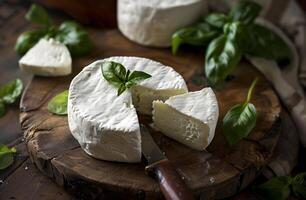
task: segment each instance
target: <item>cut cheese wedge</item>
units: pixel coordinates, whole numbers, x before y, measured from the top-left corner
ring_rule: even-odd
[[[171,40],[172,34],[180,28],[185,27],[195,22],[200,16],[205,14],[207,1],[203,0],[118,0],[117,12],[118,28],[126,37],[135,42],[145,45],[161,47],[167,47],[171,46]]]
[[[204,150],[211,142],[214,136],[219,114],[219,110],[217,100],[215,95],[211,88],[205,88],[199,91],[175,96],[171,97],[163,103],[162,101],[153,101],[153,115],[154,127],[156,128],[167,136],[196,150]]]
[[[174,95],[182,94],[188,92],[184,78],[170,67],[165,66],[162,64],[148,59],[136,57],[111,57],[106,59],[97,61],[84,68],[72,81],[69,89],[68,106],[68,117],[69,127],[72,134],[77,140],[86,153],[96,158],[110,161],[131,162],[140,162],[141,158],[141,142],[140,127],[136,110],[143,114],[152,114],[152,102],[157,99],[166,101],[165,100]],[[152,77],[141,82],[137,85],[117,96],[118,89],[105,80],[102,74],[101,66],[104,61],[113,61],[121,64],[127,69],[132,70],[143,71],[151,75]]]
[[[31,73],[35,75],[48,76],[63,76],[71,74],[72,69],[71,64],[72,66],[72,60],[68,49],[65,45],[58,42],[53,39],[45,40],[47,39],[41,39],[38,43],[29,50],[19,61],[20,68],[24,71]]]

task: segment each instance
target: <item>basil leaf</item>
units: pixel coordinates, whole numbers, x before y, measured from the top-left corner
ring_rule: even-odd
[[[241,0],[230,12],[229,14],[230,18],[234,21],[240,21],[247,25],[253,23],[256,18],[260,13],[262,9],[262,7],[258,4],[252,1],[246,0]]]
[[[56,34],[55,39],[66,45],[70,52],[73,56],[79,56],[87,54],[91,51],[92,47],[92,43],[87,32],[78,24],[76,22],[70,21],[66,21],[68,22],[63,22],[58,29],[57,36]]]
[[[250,103],[246,103],[248,104],[240,104],[235,106],[228,111],[223,120],[223,132],[229,144],[232,145],[236,144],[240,139],[247,137],[256,124],[256,117],[257,119],[256,109],[254,105]]]
[[[249,103],[251,99],[253,91],[258,79],[256,78],[252,83],[249,89],[246,101],[245,103],[236,105],[233,107],[228,111],[223,119],[223,133],[226,139],[230,145],[233,145],[237,143],[240,139],[245,138],[246,138],[255,126],[256,124],[257,118],[257,114],[255,106],[253,104]]]
[[[6,145],[0,144],[0,170],[2,170],[8,167],[12,164],[13,164],[14,158],[13,159],[13,154],[16,153],[16,148],[12,147],[14,148],[8,148]]]
[[[117,96],[119,96],[127,89],[125,85],[125,84],[122,83],[119,88],[117,92]]]
[[[272,200],[270,199],[277,200],[285,200],[289,197],[290,193],[290,187],[288,183],[288,178],[286,177],[275,177],[264,183],[254,188],[256,196],[260,199],[265,200]]]
[[[26,13],[25,18],[31,22],[34,23],[43,25],[48,26],[52,25],[52,20],[50,16],[48,14],[45,9],[38,5],[34,4],[30,7],[30,8],[28,12]]]
[[[125,90],[137,84],[141,81],[151,77],[151,75],[141,71],[134,71],[126,70],[124,66],[119,63],[118,63],[111,61],[106,61],[102,64],[101,68],[103,77],[111,84],[119,88],[118,89],[117,94],[118,96],[122,94]]]
[[[16,80],[11,81],[1,87],[0,88],[0,99],[3,103],[7,104],[11,104],[15,102],[17,98],[21,95],[23,87],[22,81],[20,79],[16,79]]]
[[[4,116],[5,112],[6,112],[5,105],[1,100],[0,103],[0,117]]]
[[[225,24],[230,21],[230,18],[224,14],[220,13],[212,13],[208,15],[204,18],[205,22],[212,26],[217,28],[222,29]]]
[[[133,71],[128,77],[128,81],[134,82],[137,83],[141,81],[149,78],[152,77],[151,75],[141,71]]]
[[[117,85],[125,82],[126,78],[126,70],[124,66],[119,63],[114,62],[110,61],[106,61],[105,63],[104,61],[101,67],[102,73],[105,79],[112,84]]]
[[[48,104],[48,108],[49,112],[59,115],[66,115],[67,113],[67,107],[68,97],[69,91],[67,90],[64,91],[58,94],[50,100]]]
[[[291,49],[287,46],[286,42],[283,41],[282,38],[275,33],[271,30],[263,26],[258,24],[254,24],[253,26],[249,26],[247,31],[246,33],[248,38],[249,39],[242,42],[240,42],[245,44],[244,51],[248,54],[254,56],[262,57],[267,59],[274,60],[277,62],[288,63],[290,62],[292,58],[292,54]]]
[[[206,23],[203,22],[196,24],[193,26],[185,28],[183,28],[175,32],[172,36],[172,52],[175,56],[179,47],[183,44],[187,44],[197,46],[205,46],[214,38],[219,35],[220,31],[219,31],[215,29],[211,26]]]
[[[302,199],[306,199],[306,173],[301,173],[299,174],[293,178],[292,185],[292,190],[295,196]]]
[[[23,55],[24,54],[31,48],[43,37],[48,33],[48,30],[46,29],[42,29],[38,30],[34,30],[22,33],[18,38],[15,45],[15,51],[19,54]]]
[[[236,42],[225,35],[221,35],[210,43],[206,52],[205,65],[205,73],[208,80],[211,84],[215,85],[223,81],[233,70],[237,65],[241,59],[241,52],[236,43]]]

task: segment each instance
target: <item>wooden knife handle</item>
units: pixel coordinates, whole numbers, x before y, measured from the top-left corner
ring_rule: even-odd
[[[155,177],[159,183],[162,192],[166,200],[193,200],[194,198],[192,193],[187,187],[176,171],[174,167],[171,164],[168,159],[165,159],[160,161],[153,164],[147,166],[145,169],[148,174]]]

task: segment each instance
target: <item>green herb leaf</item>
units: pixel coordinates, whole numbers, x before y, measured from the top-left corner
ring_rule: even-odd
[[[229,144],[232,145],[236,144],[240,139],[247,137],[256,124],[256,120],[257,116],[256,113],[256,109],[254,105],[250,103],[246,103],[248,104],[240,104],[235,106],[229,110],[223,120],[223,132]]]
[[[287,46],[286,42],[283,41],[282,38],[275,33],[271,30],[263,26],[258,24],[254,24],[254,25],[248,27],[246,32],[245,33],[247,37],[247,39],[245,39],[240,43],[245,45],[242,47],[245,53],[249,54],[249,55],[261,57],[283,63],[288,63],[290,62],[292,58],[292,54],[291,49]]]
[[[128,81],[131,81],[137,83],[146,79],[150,78],[151,76],[151,75],[141,71],[133,71],[128,77]]]
[[[66,115],[67,113],[67,107],[68,97],[69,91],[67,90],[64,91],[58,94],[50,100],[48,104],[48,108],[49,112],[59,115]]]
[[[48,26],[52,25],[52,20],[50,16],[48,14],[45,9],[38,5],[34,4],[33,4],[27,13],[25,17],[26,17],[26,19],[33,23],[36,23],[42,25]]]
[[[236,105],[229,110],[225,116],[223,120],[223,133],[225,137],[230,145],[234,145],[235,144],[240,140],[247,137],[255,126],[256,124],[257,118],[257,114],[255,106],[253,104],[249,103],[251,99],[253,91],[254,88],[257,82],[257,77],[253,82],[248,92],[247,99],[245,103]]]
[[[12,164],[13,164],[14,159],[13,156],[15,152],[16,154],[16,149],[15,147],[11,148],[8,148],[6,145],[0,144],[0,170],[2,170],[8,167]]]
[[[264,183],[254,188],[256,196],[263,200],[287,200],[290,194],[290,187],[288,182],[289,182],[287,177],[275,177]]]
[[[119,96],[127,89],[124,83],[122,83],[119,88],[117,94],[117,96]]]
[[[205,22],[212,26],[217,28],[222,29],[225,24],[230,21],[230,18],[224,14],[220,13],[212,13],[208,15],[204,18]]]
[[[0,88],[0,100],[5,104],[11,104],[15,102],[17,98],[21,95],[23,87],[22,81],[20,79],[16,79],[16,80],[11,81],[1,87]]]
[[[172,36],[172,52],[175,56],[179,47],[183,44],[187,44],[197,46],[206,46],[213,38],[217,37],[220,33],[221,32],[217,30],[211,26],[204,22],[199,23],[193,26],[181,29],[175,32]]]
[[[125,68],[122,64],[110,61],[108,62],[104,62],[102,65],[101,70],[102,68],[102,73],[105,79],[112,84],[117,85],[121,85],[121,83],[125,83],[126,79],[126,73],[127,73]]]
[[[230,11],[229,15],[233,22],[234,21],[240,21],[243,23],[248,25],[249,24],[253,23],[257,16],[258,16],[262,9],[262,7],[258,4],[252,1],[246,0],[242,0]]]
[[[238,46],[234,40],[225,35],[221,35],[210,43],[206,52],[205,65],[205,73],[208,80],[211,84],[215,85],[223,81],[233,70],[237,65],[241,59],[241,52]]]
[[[78,24],[76,22],[70,21],[66,21],[68,22],[63,22],[58,29],[57,36],[56,34],[55,39],[66,45],[70,52],[73,56],[79,56],[87,54],[91,51],[92,47],[92,43],[87,32]]]
[[[0,103],[0,117],[4,116],[5,112],[6,112],[5,105],[1,100]]]
[[[301,173],[294,177],[292,181],[292,190],[295,196],[302,199],[306,199],[306,173],[304,172],[305,173]]]
[[[111,84],[118,88],[117,96],[118,94],[118,96],[122,94],[125,90],[133,86],[138,84],[139,82],[149,78],[152,76],[142,71],[134,71],[126,70],[124,66],[122,64],[111,61],[107,61],[102,64],[101,68],[103,77]]]
[[[46,29],[41,29],[39,30],[34,30],[22,33],[18,38],[15,45],[15,49],[17,52],[17,53],[22,55],[24,54],[31,48],[42,38],[48,33],[48,30]]]

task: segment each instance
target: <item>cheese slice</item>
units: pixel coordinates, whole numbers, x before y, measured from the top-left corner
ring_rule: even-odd
[[[153,101],[153,115],[154,127],[155,127],[167,136],[196,150],[204,150],[211,142],[214,136],[219,114],[218,103],[215,94],[211,88],[205,88],[201,90],[171,97],[163,103],[162,101]]]
[[[136,110],[143,114],[152,114],[152,102],[157,99],[165,100],[174,95],[182,94],[187,92],[187,87],[184,78],[170,67],[165,66],[160,63],[145,58],[133,57],[111,57],[106,59],[97,61],[84,68],[72,81],[69,89],[68,106],[68,120],[70,129],[72,134],[77,140],[86,153],[96,158],[110,161],[131,162],[140,162],[141,158],[141,142],[140,127]],[[132,70],[144,71],[152,76],[152,77],[141,82],[137,85],[117,96],[117,88],[107,82],[102,75],[101,64],[105,61],[112,61],[120,63],[127,69]]]
[[[29,50],[19,61],[20,68],[25,71],[36,75],[47,76],[63,76],[71,74],[72,68],[71,70],[72,60],[68,48],[63,44],[52,39],[47,40],[42,38],[38,43]]]
[[[159,47],[167,47],[171,46],[171,40],[172,34],[180,28],[185,27],[197,21],[200,16],[205,14],[207,1],[203,0],[132,0],[118,0],[117,5],[117,17],[119,30],[129,39],[140,44]]]

